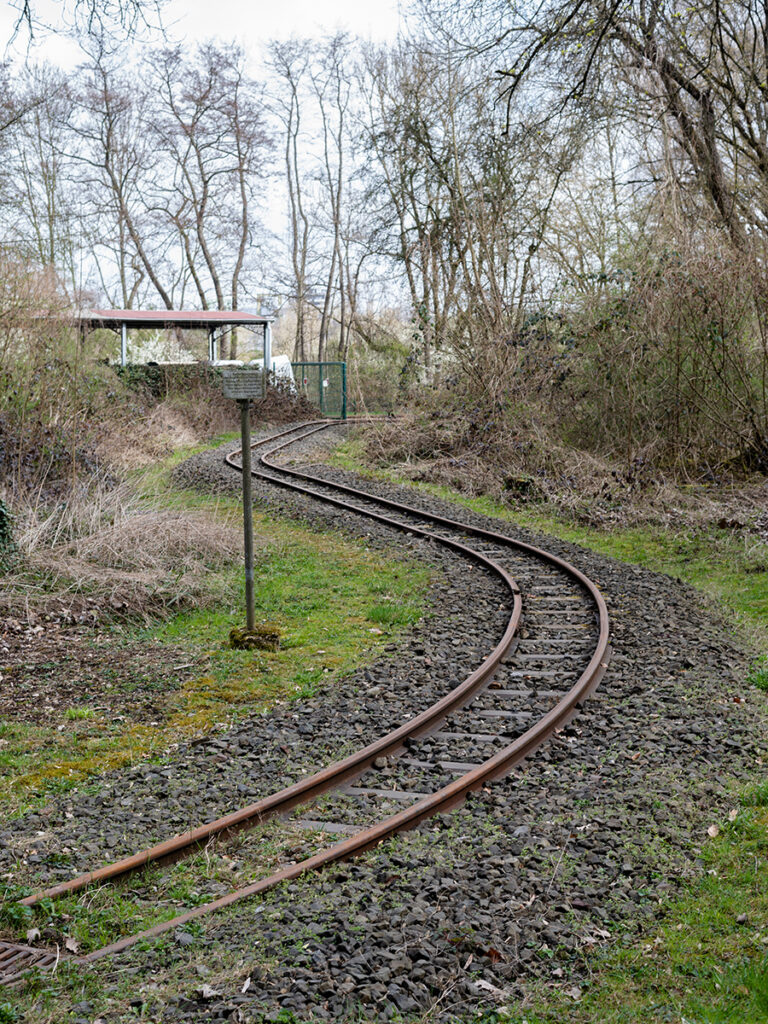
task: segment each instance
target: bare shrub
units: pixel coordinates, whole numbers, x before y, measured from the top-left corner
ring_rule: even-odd
[[[713,242],[705,250],[699,246],[687,252],[669,251],[654,259],[628,277],[626,285],[584,311],[574,324],[576,339],[566,378],[558,392],[570,412],[559,435],[572,444],[622,459],[627,466],[639,457],[683,474],[732,468],[768,470],[768,272],[762,261]]]
[[[764,259],[735,252],[716,238],[704,246],[700,240],[639,260],[635,270],[604,281],[580,307],[575,301],[522,317],[508,324],[477,321],[466,331],[458,320],[450,329],[454,360],[446,360],[442,376],[415,397],[410,416],[395,428],[384,425],[367,437],[368,456],[377,464],[393,465],[413,478],[513,501],[546,501],[571,510],[577,517],[604,522],[621,516],[628,500],[636,506],[634,517],[642,516],[641,505],[673,506],[675,481],[721,479],[768,468],[768,268]]]
[[[509,506],[544,504],[565,511],[586,525],[650,521],[681,504],[681,494],[646,464],[623,468],[618,464],[558,442],[549,432],[533,425],[504,434],[495,430],[492,438],[473,437],[459,415],[447,416],[437,424],[431,417],[411,414],[392,422],[383,421],[364,429],[366,459],[378,466],[397,466],[398,474],[415,481],[444,486],[470,496],[486,495]]]
[[[403,343],[398,337],[393,327],[382,327],[374,322],[373,318],[367,318],[364,322],[366,333],[365,338],[366,344],[355,349],[348,364],[348,410],[362,414],[393,413],[411,398],[421,369],[418,362],[418,350]]]
[[[276,424],[283,424],[315,418],[319,415],[319,410],[309,402],[304,393],[296,388],[294,384],[270,372],[268,376],[268,386],[262,398],[254,401],[251,406],[251,423],[260,427],[266,422]],[[230,406],[234,405],[230,400],[226,400]]]
[[[138,390],[132,404],[115,410],[106,422],[95,452],[101,461],[125,469],[145,467],[179,449],[196,445],[239,428],[239,413],[237,404],[223,395],[218,377],[207,366],[187,366],[173,367],[131,367],[134,376],[128,378],[132,387]],[[261,426],[266,422],[279,424],[317,417],[318,412],[303,396],[272,375],[265,396],[252,403],[252,424]],[[150,371],[160,379],[161,386],[151,389],[141,386],[142,377]]]
[[[5,368],[17,359],[22,352],[26,353],[27,339],[33,342],[35,348],[46,347],[52,321],[63,316],[67,305],[60,291],[53,268],[35,269],[26,262],[0,249],[0,368]]]
[[[97,424],[101,410],[108,404],[115,405],[109,386],[103,386],[104,367],[91,367],[87,373],[81,368],[73,339],[68,337],[66,328],[49,320],[39,322],[30,319],[24,324],[18,323],[0,341],[3,350],[0,365],[0,478],[5,494],[34,490],[46,485],[53,494],[64,489],[83,467],[89,467],[93,461],[93,430],[88,420]]]
[[[37,269],[28,262],[18,260],[0,249],[0,495],[6,498],[34,494],[56,498],[65,492],[83,471],[87,476],[94,468],[98,443],[108,418],[135,411],[108,366],[84,359],[70,304],[52,268]]]
[[[100,462],[126,469],[142,468],[182,447],[188,447],[235,429],[238,420],[236,407],[222,395],[217,375],[204,364],[182,364],[176,366],[134,365],[113,368],[117,386],[124,394],[124,399],[105,420],[96,449]]]

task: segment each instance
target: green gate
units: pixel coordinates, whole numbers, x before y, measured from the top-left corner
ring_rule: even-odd
[[[317,406],[323,416],[347,419],[346,362],[291,362],[297,389],[304,394],[311,403]]]

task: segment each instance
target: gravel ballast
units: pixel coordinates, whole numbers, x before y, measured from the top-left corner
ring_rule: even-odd
[[[506,779],[486,787],[455,813],[428,822],[359,859],[305,878],[208,921],[203,933],[154,950],[136,952],[102,969],[117,975],[129,964],[144,984],[153,970],[176,960],[220,962],[230,954],[233,967],[208,988],[192,983],[173,1000],[142,994],[144,1016],[165,1021],[274,1020],[289,1010],[297,1020],[388,1019],[433,1011],[435,1019],[449,1020],[518,999],[532,976],[557,978],[567,964],[578,975],[592,948],[632,933],[654,914],[679,882],[699,872],[698,851],[709,825],[726,819],[739,781],[750,776],[765,744],[765,696],[744,683],[749,656],[698,593],[683,584],[414,492],[315,465],[309,471],[533,543],[572,562],[600,586],[610,609],[613,653],[607,676],[570,725]],[[230,733],[180,748],[163,766],[141,765],[106,780],[97,793],[75,794],[0,831],[0,865],[15,865],[38,883],[51,882],[241,805],[294,780],[300,772],[326,763],[345,746],[388,730],[463,679],[499,638],[506,622],[506,596],[497,581],[436,548],[255,480],[254,502],[322,528],[336,527],[377,545],[390,543],[441,568],[431,591],[432,614],[385,658],[311,701],[245,722]],[[240,482],[217,450],[193,457],[175,472],[180,485],[238,492]],[[291,451],[292,462],[312,457],[333,439],[324,435]],[[36,835],[35,854],[18,865],[19,849]]]

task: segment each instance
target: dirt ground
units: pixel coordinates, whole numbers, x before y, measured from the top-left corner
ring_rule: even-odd
[[[66,712],[71,709],[74,717],[82,707],[113,717],[123,715],[135,722],[150,722],[165,715],[164,696],[205,660],[204,656],[189,655],[181,660],[168,657],[168,646],[146,641],[127,642],[121,634],[92,627],[33,618],[30,623],[7,617],[0,625],[0,717],[33,725],[58,727],[65,719]]]

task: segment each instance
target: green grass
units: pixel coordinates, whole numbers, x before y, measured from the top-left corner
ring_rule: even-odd
[[[387,626],[406,626],[415,622],[419,616],[419,610],[417,605],[410,601],[400,604],[394,603],[394,599],[390,598],[391,603],[387,603],[375,605],[368,609],[367,615],[368,621]]]
[[[77,721],[86,719],[92,717],[95,713],[94,709],[84,706],[67,708],[64,714],[65,718],[70,721]]]
[[[201,725],[227,708],[230,719],[244,703],[250,711],[263,709],[278,698],[294,699],[306,695],[308,682],[315,693],[324,679],[336,678],[351,671],[371,649],[420,617],[430,571],[412,562],[407,563],[351,543],[331,533],[310,533],[301,527],[255,515],[255,527],[271,537],[272,547],[256,569],[256,621],[277,623],[281,632],[280,650],[274,653],[233,650],[226,642],[230,629],[242,625],[243,615],[238,572],[231,605],[214,613],[183,613],[151,633],[152,638],[166,644],[182,643],[207,653],[210,663],[205,676],[190,679],[176,697],[176,721],[200,719]],[[388,620],[380,615],[381,608],[394,610]],[[371,627],[371,622],[388,626],[387,632]]]
[[[748,677],[747,681],[752,685],[764,691],[768,691],[768,667],[763,667],[764,659],[754,666]]]

